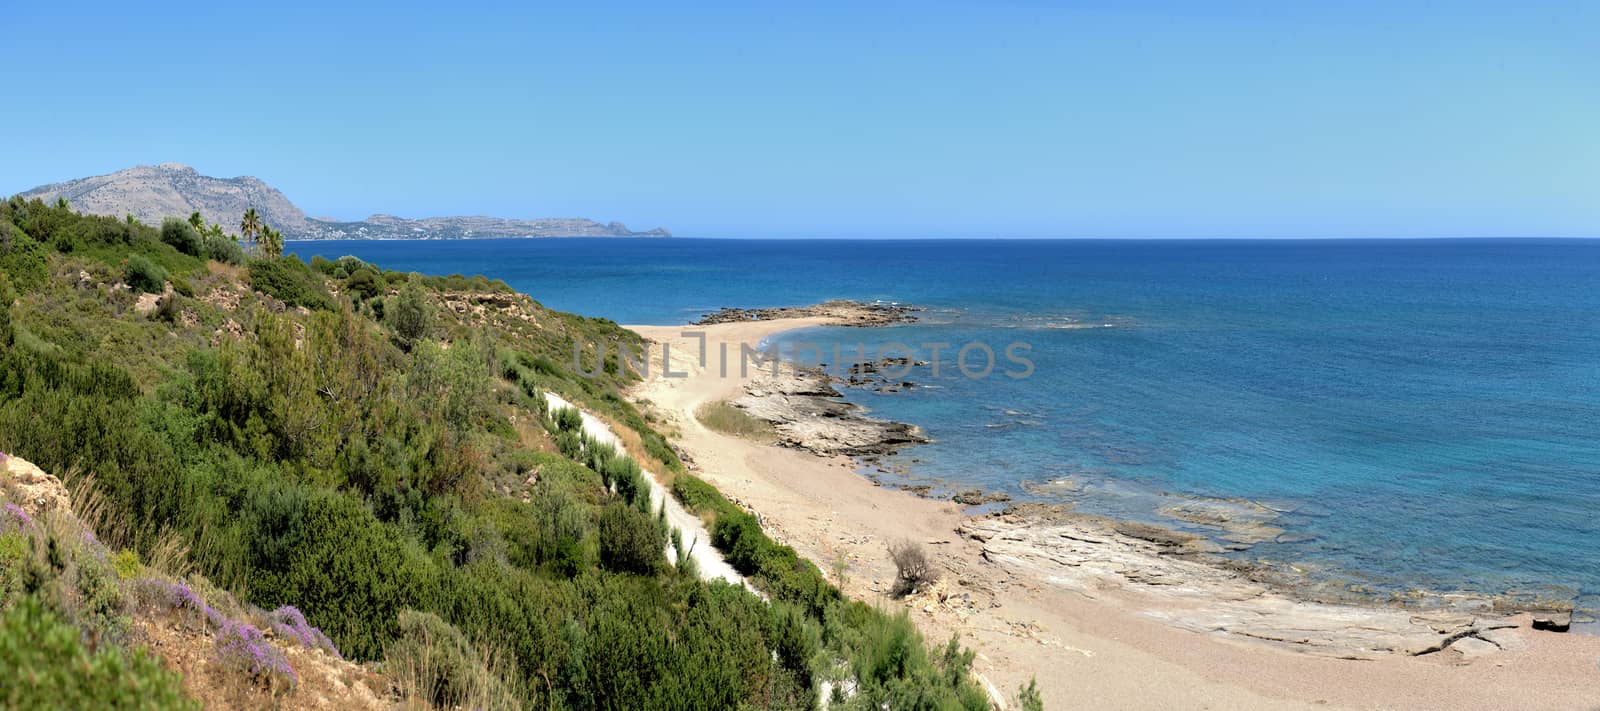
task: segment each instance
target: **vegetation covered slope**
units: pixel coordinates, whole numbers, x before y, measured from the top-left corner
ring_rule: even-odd
[[[266,255],[235,261],[224,247],[126,220],[76,214],[66,205],[12,198],[0,205],[0,445],[93,496],[105,512],[98,540],[135,562],[156,560],[257,610],[295,609],[349,659],[377,662],[399,692],[420,703],[482,707],[633,708],[813,708],[826,681],[834,708],[987,708],[986,699],[969,678],[970,655],[952,643],[929,649],[908,620],[843,598],[811,564],[767,538],[753,518],[684,472],[666,441],[618,393],[630,377],[609,362],[590,378],[569,368],[574,342],[623,341],[637,351],[637,336],[608,321],[549,311],[497,281],[388,272],[350,257],[333,262]],[[543,392],[552,391],[631,430],[649,468],[675,474],[674,493],[712,522],[717,546],[771,598],[696,577],[691,565],[664,556],[671,533],[634,484],[639,465],[582,438],[570,413],[547,413]],[[70,609],[50,587],[23,582],[0,590],[0,608],[21,611],[6,631],[42,628],[33,605]],[[101,640],[91,617],[68,615],[85,639]],[[138,634],[113,635],[112,643],[137,649]],[[106,604],[112,618],[127,604],[112,591]]]

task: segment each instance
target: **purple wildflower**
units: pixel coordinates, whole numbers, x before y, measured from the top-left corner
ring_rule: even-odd
[[[200,613],[212,624],[220,627],[227,623],[226,618],[219,611],[205,603],[188,585],[181,583],[168,583],[153,578],[141,582],[159,593],[161,600],[175,611],[182,611],[186,610]]]
[[[11,502],[7,502],[1,507],[5,512],[18,521],[18,526],[19,530],[25,529],[33,527],[33,520],[21,507]]]
[[[267,642],[260,630],[245,622],[232,620],[226,622],[214,637],[219,660],[225,665],[247,674],[253,679],[270,682],[277,680],[287,681],[290,686],[297,684],[298,678],[282,652]]]
[[[337,658],[343,659],[332,640],[319,629],[309,625],[302,612],[292,606],[282,606],[267,614],[276,634],[296,641],[306,648],[323,650]]]

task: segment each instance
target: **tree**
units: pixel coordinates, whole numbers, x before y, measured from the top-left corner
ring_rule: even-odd
[[[385,310],[385,320],[391,322],[402,346],[409,350],[427,331],[431,315],[431,311],[425,295],[418,283],[414,280],[409,282],[401,289],[399,294]]]
[[[245,240],[247,249],[253,248],[256,240],[261,234],[264,224],[259,214],[255,208],[251,206],[243,215],[240,225],[241,233]]]
[[[200,211],[193,211],[188,219],[189,224],[194,227],[197,231],[205,231],[205,223]]]
[[[269,257],[277,257],[282,254],[283,246],[283,241],[281,232],[267,225],[263,224],[260,230],[261,242],[262,251]]]
[[[170,217],[163,220],[160,233],[162,241],[185,254],[198,256],[203,252],[203,240],[200,232],[189,222]]]

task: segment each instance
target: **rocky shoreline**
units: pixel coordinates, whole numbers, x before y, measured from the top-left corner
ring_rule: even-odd
[[[1239,636],[1318,655],[1362,659],[1396,653],[1415,656],[1443,653],[1471,658],[1519,645],[1510,617],[1532,612],[1534,630],[1566,631],[1573,607],[1563,601],[1522,596],[1412,590],[1401,594],[1380,594],[1346,582],[1315,576],[1293,562],[1243,561],[1225,554],[1296,536],[1277,523],[1279,511],[1254,501],[1174,495],[1156,513],[1206,533],[1082,514],[1061,505],[1027,502],[1010,503],[1002,512],[967,516],[956,533],[980,545],[985,561],[1090,597],[1113,594],[1134,600],[1147,615],[1182,629]],[[931,441],[918,426],[869,417],[862,407],[843,400],[839,387],[893,393],[917,387],[902,375],[921,363],[902,357],[877,361],[805,367],[783,362],[775,375],[767,370],[748,383],[731,404],[774,427],[781,445],[828,456],[846,455],[870,466],[908,446]],[[837,324],[867,327],[909,321],[915,308],[839,302],[783,309],[726,309],[701,320],[710,323],[840,315]],[[912,495],[970,506],[1009,502],[1009,495],[968,488],[935,494],[932,486],[899,486]]]
[[[848,300],[831,300],[807,306],[761,308],[752,309],[725,307],[716,312],[704,315],[690,325],[703,325],[796,318],[824,318],[839,326],[869,328],[916,321],[915,313],[922,310],[918,307],[899,304],[875,302],[870,303]]]
[[[1381,598],[1333,585],[1317,585],[1280,565],[1242,562],[1217,555],[1218,547],[1204,536],[1146,524],[1073,513],[1049,505],[1020,504],[1003,513],[967,518],[957,532],[982,546],[984,560],[1089,597],[1120,595],[1139,607],[1143,615],[1194,632],[1229,634],[1313,654],[1351,659],[1371,659],[1384,654],[1419,656],[1448,652],[1468,660],[1524,643],[1508,630],[1524,625],[1512,617],[1531,612],[1533,630],[1564,631],[1570,626],[1571,608],[1554,601],[1526,601],[1507,596],[1421,591]]]
[[[808,451],[824,456],[845,455],[868,461],[893,454],[905,447],[930,441],[918,426],[869,417],[861,406],[843,400],[842,395],[833,385],[836,379],[821,368],[801,368],[785,363],[780,366],[776,375],[764,373],[745,386],[744,394],[733,400],[732,404],[754,417],[772,425],[779,435],[778,444]]]

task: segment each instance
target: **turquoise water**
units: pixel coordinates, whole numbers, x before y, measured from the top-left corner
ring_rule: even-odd
[[[884,417],[921,424],[937,442],[907,450],[887,463],[906,477],[953,489],[974,486],[1115,515],[1156,520],[1172,494],[1251,499],[1283,512],[1277,523],[1294,534],[1235,555],[1320,564],[1381,589],[1430,588],[1596,595],[1600,590],[1600,241],[1533,240],[1367,241],[751,241],[599,239],[447,242],[332,242],[291,244],[303,256],[353,254],[389,268],[498,277],[549,306],[631,323],[679,324],[718,307],[804,304],[830,298],[901,301],[928,307],[920,323],[883,330],[818,329],[786,339],[854,344],[949,342],[1028,343],[1036,371],[1027,379],[962,377],[948,360],[938,379],[922,367],[909,377],[921,386],[895,395],[851,390],[849,396]]]

